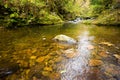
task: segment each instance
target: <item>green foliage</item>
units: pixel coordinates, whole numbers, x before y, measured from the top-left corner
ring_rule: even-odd
[[[91,5],[94,5],[99,4],[100,5],[102,0],[90,0]]]
[[[0,12],[0,18],[2,15],[2,19],[0,19],[1,21],[3,18],[2,24],[4,23],[6,27],[9,26],[19,26],[35,24],[54,24],[62,22],[62,20],[69,20],[74,19],[78,16],[85,17],[97,17],[103,13],[105,11],[111,9],[118,8],[119,6],[119,2],[117,6],[117,2],[114,0],[0,0],[0,10],[3,12]],[[113,21],[116,19],[114,18],[110,18],[110,15],[108,18],[111,20],[108,20],[107,19],[107,18],[102,19],[102,20],[106,20],[108,21],[105,22]],[[85,21],[89,23],[91,22],[87,21]],[[115,13],[113,16],[116,15]]]
[[[8,4],[5,4],[4,7],[7,8],[8,8]]]
[[[113,1],[114,0],[90,0],[90,12],[92,16],[96,16],[100,15],[101,12],[107,9],[110,9],[112,5]]]
[[[5,7],[3,8],[5,15],[6,13],[8,14],[4,16],[4,21],[3,21],[6,27],[13,26],[13,27],[26,25],[35,24],[50,24],[62,22],[62,21],[58,15],[51,15],[51,13],[48,7],[47,6],[45,1],[41,0],[10,0],[6,1],[1,1],[0,5]]]
[[[17,17],[18,17],[18,13],[14,12],[15,13],[10,14],[10,18]]]
[[[4,10],[6,10],[3,12],[8,14],[4,16],[4,22],[7,23],[7,26],[19,26],[23,25],[38,24],[53,24],[58,23],[63,21],[61,20],[65,20],[68,19],[66,20],[70,19],[68,20],[75,18],[78,14],[79,16],[79,4],[75,1],[77,0],[2,0],[1,2],[0,0],[0,5],[3,6],[4,6]]]
[[[90,6],[91,8],[91,16],[97,16],[104,10],[104,6],[98,5],[92,5]]]
[[[67,20],[72,19],[76,18],[75,17],[80,15],[80,7],[78,3],[74,0],[55,0],[54,2],[57,8],[57,10],[59,14],[58,15],[60,14],[60,16],[61,14],[64,19],[69,19]]]
[[[120,10],[105,10],[107,11],[103,11],[101,14],[100,16],[99,14],[99,16],[95,22],[94,23],[94,24],[101,25],[120,25],[120,17],[119,13],[120,15]]]
[[[109,7],[107,6],[112,4],[113,0],[90,0],[91,5],[102,5],[106,7]]]

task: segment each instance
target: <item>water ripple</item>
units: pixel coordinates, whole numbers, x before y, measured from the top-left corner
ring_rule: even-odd
[[[78,46],[77,51],[78,55],[75,57],[71,59],[69,59],[65,61],[64,62],[64,70],[63,68],[64,72],[62,73],[61,80],[85,80],[85,72],[86,74],[89,69],[88,64],[88,63],[90,56],[91,50],[89,49],[88,48],[89,45],[91,45],[91,43],[89,39],[89,32],[88,31],[84,31],[82,34],[82,35],[79,36]]]

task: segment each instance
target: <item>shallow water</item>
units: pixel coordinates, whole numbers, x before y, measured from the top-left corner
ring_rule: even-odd
[[[16,29],[0,29],[0,65],[3,65],[8,66],[5,64],[13,63],[18,64],[20,68],[15,72],[14,73],[7,76],[5,75],[4,77],[0,78],[1,80],[5,79],[6,80],[120,80],[120,36],[120,27],[110,26],[111,27],[105,26],[100,26],[100,27],[93,25],[86,25],[78,23],[78,24],[65,23],[65,24],[46,26],[38,26],[24,27]],[[77,45],[72,46],[63,44],[60,44],[53,41],[54,36],[59,35],[59,34],[63,34],[68,36],[76,40],[77,40]],[[0,71],[0,75],[2,75],[1,73]],[[5,61],[4,63],[2,62]]]

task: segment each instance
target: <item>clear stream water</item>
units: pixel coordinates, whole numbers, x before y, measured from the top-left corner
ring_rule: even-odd
[[[25,27],[14,29],[0,29],[0,67],[0,76],[3,75],[0,79],[1,80],[120,80],[120,27],[110,26],[103,26],[87,25],[78,23],[78,24],[65,23],[65,24],[54,25],[46,26],[37,26]],[[59,44],[53,41],[54,36],[59,35],[59,34],[63,34],[68,36],[76,40],[77,40],[77,45],[73,46],[71,46]],[[14,69],[17,64],[19,67],[18,69]],[[8,75],[4,75],[4,73],[13,73]],[[8,66],[11,65],[13,66]]]

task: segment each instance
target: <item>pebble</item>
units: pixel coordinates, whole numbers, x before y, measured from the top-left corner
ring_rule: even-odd
[[[98,54],[102,57],[107,57],[108,56],[105,52],[101,52]]]
[[[89,45],[86,47],[90,50],[94,49],[94,46],[93,45]]]
[[[36,56],[31,56],[30,59],[36,59],[38,57]]]
[[[115,58],[120,59],[120,55],[116,54],[114,54],[114,56]]]
[[[100,60],[94,59],[91,59],[89,62],[89,66],[95,67],[98,66],[102,65],[104,63]]]
[[[45,57],[40,57],[36,59],[36,62],[40,63],[44,61],[45,59]]]
[[[53,71],[51,67],[46,67],[45,66],[44,71]]]

